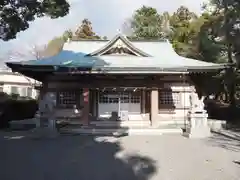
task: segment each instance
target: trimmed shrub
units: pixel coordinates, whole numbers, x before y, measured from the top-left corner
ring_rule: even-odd
[[[33,118],[38,108],[38,105],[36,100],[22,100],[14,99],[10,99],[3,102],[0,105],[1,109],[0,120],[0,128],[6,128],[8,127],[8,123],[9,121],[18,120],[22,120],[30,118]]]
[[[214,119],[223,120],[227,120],[229,123],[230,121],[232,122],[236,120],[240,119],[240,112],[239,114],[240,109],[240,108],[239,108],[235,106],[231,106],[228,104],[223,104],[217,101],[213,100],[209,101],[205,103],[207,111],[208,111],[209,117],[209,118]]]

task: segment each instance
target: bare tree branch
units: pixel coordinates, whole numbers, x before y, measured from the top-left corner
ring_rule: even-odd
[[[126,35],[127,36],[132,36],[133,32],[132,25],[132,20],[133,19],[129,18],[127,19],[126,19],[124,23],[122,25],[121,29],[122,33]]]
[[[9,51],[8,51],[3,59],[3,62],[10,61],[19,61],[36,60],[40,60],[45,57],[46,51],[47,46],[45,44],[44,46],[32,45],[33,46],[28,46],[24,48],[26,49],[16,49],[16,48]],[[33,87],[38,84],[40,84],[36,81],[33,81],[29,78],[23,75],[22,75],[30,84]],[[7,67],[5,65],[4,69],[7,70],[12,71]]]
[[[6,56],[7,57],[6,61],[20,61],[33,60],[37,60],[41,59],[45,57],[46,45],[42,46],[34,45],[30,46],[28,46],[24,49],[14,49],[9,51]]]

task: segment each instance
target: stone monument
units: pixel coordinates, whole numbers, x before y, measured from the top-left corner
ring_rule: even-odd
[[[40,136],[48,136],[55,137],[57,134],[56,124],[56,120],[54,116],[54,108],[56,103],[55,100],[56,99],[53,93],[46,93],[39,101],[39,105],[38,110],[35,115],[36,123],[36,130],[34,130],[38,132],[42,135]]]
[[[199,100],[199,98],[196,92],[195,93],[195,88],[192,88],[192,91],[189,98],[190,100],[190,109],[188,113],[188,117],[189,123],[186,129],[186,133],[189,138],[203,138],[208,137],[211,135],[210,128],[208,124],[208,116],[207,112],[204,108],[204,96],[202,96]]]

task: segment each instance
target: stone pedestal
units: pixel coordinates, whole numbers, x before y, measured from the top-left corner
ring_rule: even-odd
[[[38,127],[40,128],[35,128],[32,132],[32,138],[36,139],[49,138],[55,138],[59,136],[59,134],[56,128],[48,127]]]
[[[34,136],[39,138],[42,137],[57,137],[58,133],[57,129],[56,128],[56,120],[54,116],[54,110],[56,103],[56,97],[54,93],[50,92],[46,92],[42,94],[42,96],[39,101],[39,108],[35,115],[35,119],[36,127],[33,131]]]
[[[208,123],[208,116],[207,112],[203,110],[204,111],[196,112],[190,112],[188,116],[189,120],[189,124],[187,128],[186,129],[186,136],[190,138],[205,138],[211,136],[210,126],[209,128]]]

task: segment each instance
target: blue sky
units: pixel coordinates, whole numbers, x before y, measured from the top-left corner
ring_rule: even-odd
[[[75,29],[81,22],[82,18],[88,18],[93,24],[94,31],[103,36],[105,35],[111,37],[118,32],[116,30],[121,28],[125,20],[130,17],[134,11],[143,5],[146,5],[154,7],[160,12],[167,11],[171,13],[175,11],[179,6],[183,5],[187,7],[192,11],[196,13],[201,13],[201,5],[203,4],[204,0],[139,0],[105,0],[101,1],[97,0],[68,0],[71,6],[70,13],[63,18],[52,20],[48,18],[44,18],[38,19],[31,23],[30,28],[27,30],[18,34],[16,39],[10,41],[6,43],[0,42],[0,52],[2,55],[9,49],[20,48],[24,50],[24,47],[27,47],[35,45],[43,45],[45,44],[54,37],[62,34],[65,30],[70,29]]]

